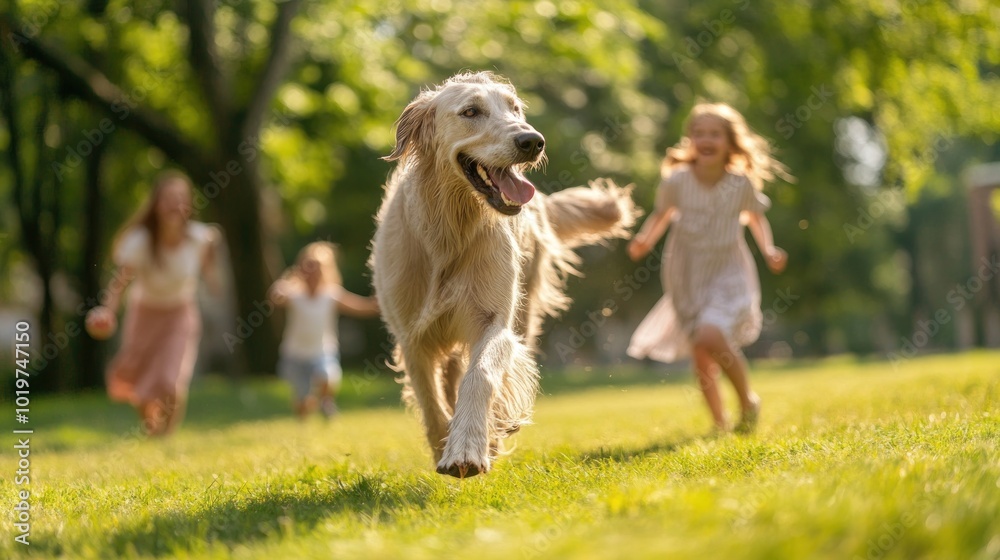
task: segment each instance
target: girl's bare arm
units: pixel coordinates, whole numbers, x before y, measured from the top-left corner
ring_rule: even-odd
[[[629,255],[633,260],[637,260],[648,254],[651,249],[656,243],[665,233],[669,226],[676,209],[672,207],[654,210],[647,218],[644,222],[642,227],[628,247]]]
[[[218,244],[222,239],[214,227],[210,234],[210,238],[205,248],[202,260],[202,276],[209,291],[214,296],[219,296],[221,293],[221,282],[218,275],[217,260]]]
[[[338,297],[338,310],[342,313],[358,317],[377,317],[380,311],[377,301],[374,297],[364,297],[345,290],[341,290]]]
[[[113,313],[117,313],[119,309],[124,292],[133,280],[135,276],[135,272],[131,267],[125,266],[121,266],[113,273],[112,278],[106,289],[107,296],[106,301],[99,303]]]
[[[766,217],[762,214],[754,212],[746,212],[747,226],[750,230],[752,235],[765,259],[768,266],[774,273],[780,273],[784,269],[787,262],[787,253],[783,250],[775,246],[773,240],[773,234],[769,222]]]
[[[637,261],[649,253],[652,248],[664,234],[668,228],[676,210],[673,200],[673,192],[669,178],[663,178],[657,188],[655,207],[653,211],[644,222],[638,233],[628,246],[628,254],[633,261]]]
[[[271,285],[268,291],[268,296],[273,304],[280,307],[285,305],[287,303],[290,290],[289,281],[284,278],[280,278]]]

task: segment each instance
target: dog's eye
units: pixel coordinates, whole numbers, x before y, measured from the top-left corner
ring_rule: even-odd
[[[480,110],[474,107],[470,107],[461,113],[462,116],[468,118],[473,118],[480,115]]]

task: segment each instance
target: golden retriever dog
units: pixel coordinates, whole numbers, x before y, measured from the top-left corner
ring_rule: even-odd
[[[501,441],[529,421],[537,390],[538,372],[532,351],[544,316],[555,316],[570,304],[563,292],[567,274],[574,272],[579,259],[571,248],[615,237],[627,237],[637,214],[628,189],[605,180],[545,196],[523,174],[544,161],[544,137],[525,121],[524,105],[510,84],[489,72],[458,74],[431,91],[424,91],[406,107],[397,122],[395,150],[384,159],[400,161],[386,184],[369,263],[381,312],[395,343],[394,368],[404,373],[404,400],[420,409],[438,472],[461,478],[487,472],[502,449]]]

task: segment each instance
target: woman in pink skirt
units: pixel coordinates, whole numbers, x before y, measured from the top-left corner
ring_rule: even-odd
[[[109,289],[107,301],[90,310],[86,319],[87,331],[96,338],[107,338],[116,330],[116,315],[126,286],[130,285],[124,317],[121,347],[106,371],[107,391],[112,400],[128,403],[135,407],[149,435],[167,435],[178,426],[184,415],[188,389],[197,355],[201,330],[201,321],[196,302],[199,277],[204,276],[210,290],[219,292],[213,265],[218,231],[205,224],[191,220],[192,193],[190,180],[179,172],[168,172],[159,176],[147,201],[118,233],[113,245],[113,260],[120,270],[117,276],[123,280]]]

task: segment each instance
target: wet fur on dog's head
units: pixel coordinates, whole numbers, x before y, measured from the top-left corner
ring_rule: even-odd
[[[396,124],[396,143],[394,151],[383,159],[391,161],[400,160],[401,165],[435,166],[440,176],[450,176],[479,193],[480,198],[500,213],[510,215],[519,213],[522,206],[532,198],[535,188],[523,177],[524,172],[544,163],[544,138],[525,121],[524,110],[525,105],[507,81],[489,72],[478,72],[454,76],[433,90],[423,92],[406,107]]]

